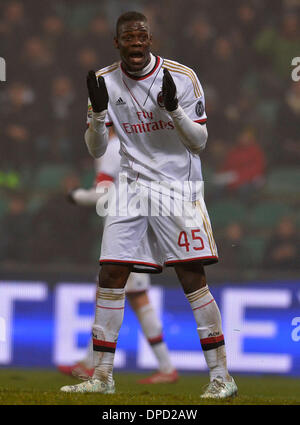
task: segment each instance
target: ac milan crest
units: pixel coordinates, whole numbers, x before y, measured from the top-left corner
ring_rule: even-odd
[[[164,108],[163,96],[162,91],[160,91],[157,96],[157,101],[158,105],[162,108]]]

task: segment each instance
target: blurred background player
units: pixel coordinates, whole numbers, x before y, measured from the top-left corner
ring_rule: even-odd
[[[148,291],[150,283],[150,275],[143,273],[131,273],[126,284],[126,295],[131,307],[135,313],[140,324],[144,335],[151,347],[157,361],[159,370],[150,376],[141,380],[137,381],[142,384],[173,383],[178,380],[178,374],[172,364],[167,347],[163,339],[161,322],[149,299]],[[119,141],[114,132],[111,126],[109,130],[110,136],[110,140],[106,152],[101,158],[95,159],[95,168],[96,176],[94,186],[89,189],[78,188],[71,191],[68,197],[69,201],[81,206],[95,206],[102,194],[96,191],[97,184],[101,183],[108,187],[113,182],[117,179],[119,171],[120,157],[119,153],[120,145]],[[63,373],[85,379],[93,376],[94,369],[93,364],[93,344],[91,338],[85,356],[82,360],[71,366],[59,365],[58,369]]]

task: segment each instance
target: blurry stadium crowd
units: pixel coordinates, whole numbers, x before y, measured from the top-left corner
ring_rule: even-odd
[[[0,266],[18,263],[61,263],[94,264],[98,257],[101,221],[93,210],[78,208],[66,202],[65,194],[77,185],[90,186],[94,178],[93,162],[85,149],[84,138],[87,98],[85,78],[88,70],[101,68],[119,59],[112,41],[116,17],[126,10],[140,10],[150,18],[154,40],[153,52],[188,65],[196,71],[205,90],[209,138],[202,160],[206,183],[205,196],[221,258],[220,267],[238,270],[253,269],[278,269],[292,272],[300,268],[300,231],[300,166],[300,84],[291,80],[291,59],[300,55],[300,0],[245,1],[193,0],[136,1],[106,0],[39,1],[2,0],[0,14],[0,54],[7,62],[7,82],[0,84],[0,124],[1,132],[0,155]]]

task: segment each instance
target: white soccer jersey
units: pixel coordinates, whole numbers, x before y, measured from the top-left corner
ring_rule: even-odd
[[[120,142],[121,166],[121,171],[127,173],[128,177],[148,186],[152,180],[171,184],[175,181],[184,182],[202,181],[201,163],[199,155],[191,153],[183,144],[176,130],[170,115],[163,105],[162,100],[163,67],[170,71],[176,85],[179,104],[190,119],[201,124],[206,122],[204,94],[200,83],[193,70],[179,63],[157,56],[155,65],[150,73],[141,77],[135,77],[127,73],[120,62],[100,70],[95,75],[104,77],[109,96],[108,110],[106,120],[106,125],[113,125]],[[197,199],[195,193],[190,193],[190,200]]]

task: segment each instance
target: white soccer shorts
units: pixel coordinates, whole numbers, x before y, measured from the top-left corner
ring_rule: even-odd
[[[171,198],[162,194],[149,197],[149,189],[145,186],[136,183],[137,189],[135,193],[128,193],[126,201],[128,208],[125,212],[114,211],[114,215],[108,215],[106,219],[101,248],[100,264],[129,264],[133,266],[133,272],[139,272],[158,273],[162,271],[163,266],[172,266],[178,263],[200,260],[204,265],[212,264],[218,261],[218,255],[207,210],[202,196],[196,201],[183,201],[178,198]],[[137,192],[139,201],[137,206]]]

